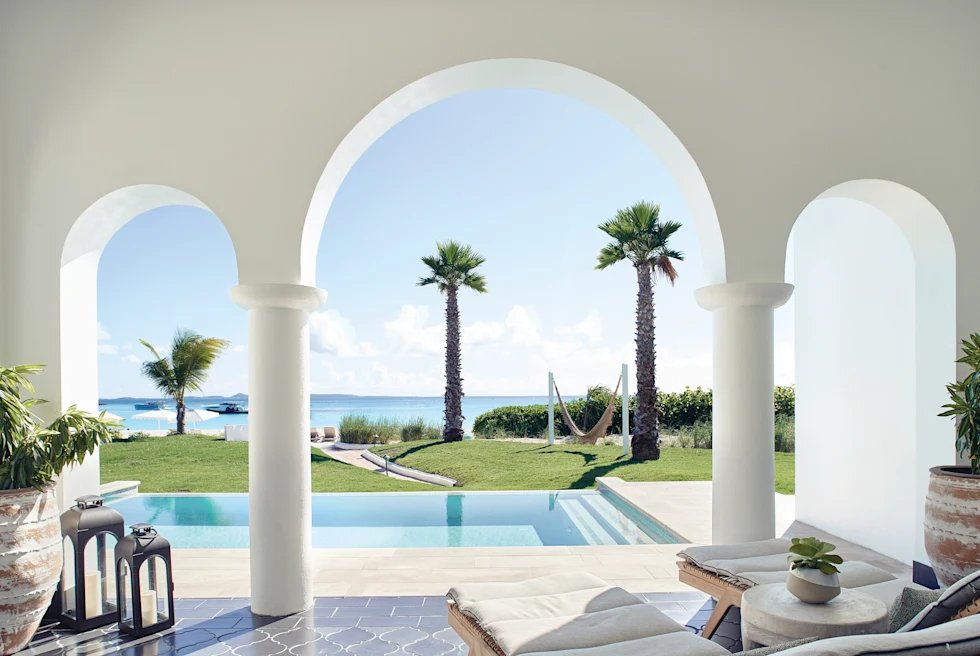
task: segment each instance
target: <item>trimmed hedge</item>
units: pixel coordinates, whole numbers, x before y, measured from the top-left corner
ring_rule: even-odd
[[[474,422],[474,433],[482,437],[490,437],[500,434],[522,437],[536,437],[547,433],[547,404],[520,406],[504,406],[479,415]],[[682,392],[661,392],[658,396],[662,427],[668,429],[691,427],[700,422],[710,422],[712,409],[712,391],[699,388],[687,388]],[[607,406],[611,393],[607,388],[594,388],[588,397],[576,399],[566,404],[573,421],[581,428],[587,429],[593,426]],[[795,413],[795,391],[793,387],[776,387],[774,391],[774,408],[777,416],[792,417]],[[568,430],[556,405],[555,416],[555,430],[557,435],[569,435]],[[619,432],[622,420],[620,403],[616,405],[611,430],[614,434]],[[630,428],[633,429],[633,412],[636,406],[636,397],[631,395],[629,404],[631,409]]]

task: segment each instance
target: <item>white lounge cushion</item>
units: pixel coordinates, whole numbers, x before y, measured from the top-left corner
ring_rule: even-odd
[[[781,652],[780,656],[975,656],[980,653],[980,614],[944,623],[927,629],[900,633],[853,636],[821,640]]]
[[[700,566],[705,562],[712,560],[733,560],[754,557],[781,554],[788,556],[789,548],[792,544],[791,540],[782,538],[734,544],[696,546],[687,548],[676,554],[681,558]]]
[[[576,616],[507,620],[482,625],[508,656],[514,656],[534,652],[548,652],[596,647],[675,632],[686,632],[682,626],[649,604],[637,604]]]
[[[786,582],[789,566],[786,558],[787,554],[780,554],[742,559],[723,561],[706,561],[701,567],[735,583],[750,586]],[[856,588],[893,580],[895,576],[888,572],[872,565],[859,561],[847,561],[838,566],[841,586],[845,588]]]
[[[729,652],[720,645],[684,631],[588,648],[528,653],[523,656],[730,656]]]
[[[619,587],[602,587],[557,594],[516,598],[494,599],[472,603],[458,609],[475,618],[483,627],[495,622],[508,620],[574,616],[626,606],[644,603],[641,599]]]
[[[462,612],[473,603],[496,599],[513,598],[557,594],[587,589],[608,587],[608,583],[593,575],[583,572],[571,572],[525,580],[520,582],[499,582],[471,583],[453,586],[446,595],[455,602]]]

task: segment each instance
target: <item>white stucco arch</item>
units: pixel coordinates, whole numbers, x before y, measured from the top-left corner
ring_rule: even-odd
[[[867,179],[844,182],[822,192],[809,204],[794,226],[796,334],[797,424],[797,518],[901,560],[927,562],[922,539],[923,508],[929,467],[955,461],[953,422],[936,416],[945,400],[945,386],[956,376],[956,264],[953,238],[942,214],[929,200],[907,186],[885,180]]]
[[[112,236],[127,223],[145,212],[162,207],[180,205],[211,210],[195,196],[168,186],[152,184],[141,184],[121,188],[107,194],[93,203],[73,223],[65,240],[61,256],[60,275],[60,337],[61,411],[72,405],[93,413],[98,413],[98,338],[97,297],[98,266],[102,253]],[[82,464],[64,475],[59,486],[59,502],[63,506],[81,494],[88,494],[99,488],[99,461],[97,453]]]
[[[650,108],[618,86],[598,76],[568,65],[537,59],[512,59],[482,60],[459,65],[428,75],[404,87],[376,106],[347,134],[330,158],[315,188],[303,228],[301,243],[300,273],[303,284],[314,286],[317,253],[325,221],[334,197],[347,174],[363,153],[382,135],[407,116],[441,100],[471,91],[499,88],[527,88],[546,91],[574,98],[591,105],[623,123],[660,158],[682,192],[689,207],[703,257],[706,281],[710,284],[724,283],[726,279],[724,243],[716,211],[705,181],[693,158],[673,132]]]

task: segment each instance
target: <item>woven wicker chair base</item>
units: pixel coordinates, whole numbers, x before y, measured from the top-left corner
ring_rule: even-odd
[[[705,638],[710,639],[714,634],[728,610],[735,606],[740,608],[742,595],[748,587],[735,584],[685,561],[677,562],[679,573],[679,581],[688,585],[709,595],[717,600],[714,610],[700,635]]]
[[[453,601],[447,600],[447,607],[449,624],[468,646],[470,656],[507,656],[491,636],[485,632],[475,619],[459,611]]]

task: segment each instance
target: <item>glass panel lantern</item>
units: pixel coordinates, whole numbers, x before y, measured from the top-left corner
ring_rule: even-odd
[[[174,626],[174,614],[171,549],[168,541],[157,533],[150,524],[137,524],[130,527],[132,532],[117,543],[115,553],[118,576],[118,589],[117,596],[121,603],[120,631],[138,637],[142,637]]]
[[[68,627],[78,631],[84,631],[118,621],[115,582],[116,576],[113,553],[118,541],[124,534],[124,520],[118,512],[103,505],[103,498],[96,496],[84,496],[75,500],[77,504],[61,515],[61,526],[64,539],[64,567],[56,598],[59,604],[58,619]]]

